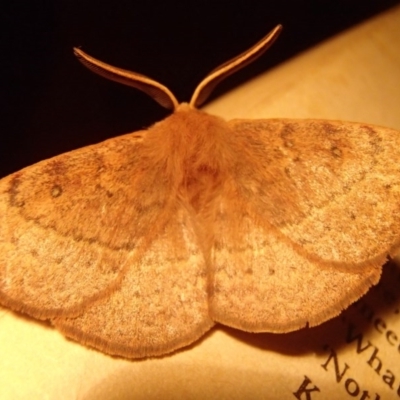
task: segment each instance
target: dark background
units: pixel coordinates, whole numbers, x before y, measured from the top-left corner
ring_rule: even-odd
[[[45,158],[118,135],[146,127],[169,114],[155,102],[139,91],[105,80],[86,70],[73,56],[72,47],[79,46],[91,55],[112,65],[142,73],[166,85],[180,101],[188,101],[197,83],[212,69],[251,46],[279,23],[284,24],[284,31],[273,47],[258,61],[220,85],[214,93],[214,97],[256,75],[290,58],[323,40],[340,32],[399,3],[399,0],[343,0],[225,1],[212,0],[184,1],[104,1],[66,0],[52,1],[37,0],[21,2],[12,1],[2,5],[0,25],[2,50],[1,73],[0,177]]]

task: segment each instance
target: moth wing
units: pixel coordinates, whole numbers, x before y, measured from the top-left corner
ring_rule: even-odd
[[[164,229],[152,243],[142,258],[130,266],[123,278],[120,287],[109,295],[87,306],[80,315],[74,318],[56,318],[51,322],[66,335],[109,354],[133,358],[162,355],[195,341],[214,325],[208,314],[208,295],[207,290],[208,278],[204,256],[197,243],[188,211],[183,208],[178,208],[172,219],[166,224]]]
[[[400,132],[386,128],[363,124],[312,120],[271,120],[249,121],[237,120],[230,123],[236,133],[249,142],[248,153],[249,166],[246,176],[237,173],[238,185],[247,187],[246,197],[259,217],[275,227],[308,255],[329,262],[347,264],[350,268],[365,263],[383,262],[388,254],[394,255],[400,247],[400,161]]]
[[[259,216],[253,213],[244,200],[236,197],[235,201],[227,200],[221,203],[218,217],[214,226],[216,238],[211,257],[213,290],[210,299],[210,316],[217,322],[250,332],[286,332],[302,328],[308,325],[312,326],[317,325],[337,315],[345,308],[360,297],[371,285],[376,284],[379,279],[381,271],[380,267],[375,265],[366,265],[363,271],[350,272],[345,268],[338,268],[313,260],[299,253],[291,239],[283,235],[272,225],[267,228],[264,223],[256,223]]]
[[[136,132],[67,153],[38,163],[0,180],[0,302],[13,309],[26,312],[38,318],[46,318],[58,315],[72,315],[85,304],[109,292],[113,286],[117,286],[121,275],[139,254],[139,249],[145,247],[143,240],[149,227],[156,217],[160,218],[160,210],[163,206],[163,187],[155,195],[154,190],[150,193],[143,176],[143,166],[140,156],[143,132]]]
[[[378,281],[381,268],[388,254],[396,253],[400,236],[400,168],[398,162],[400,154],[400,134],[393,130],[352,123],[317,121],[268,120],[262,121],[239,121],[231,121],[237,143],[242,144],[239,164],[233,168],[230,183],[225,186],[214,229],[216,239],[211,258],[213,282],[213,294],[210,300],[210,314],[216,321],[245,330],[285,332],[308,325],[316,325],[334,316],[365,293],[370,286]]]

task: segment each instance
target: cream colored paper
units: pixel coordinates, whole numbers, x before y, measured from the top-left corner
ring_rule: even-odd
[[[195,399],[245,399],[395,399],[400,397],[400,265],[393,264],[385,267],[381,284],[341,315],[319,327],[282,335],[266,334],[250,334],[220,326],[216,327],[200,341],[187,349],[162,358],[133,361],[113,358],[91,350],[66,339],[55,330],[45,324],[22,317],[4,309],[0,309],[0,399],[172,399],[176,398]],[[400,129],[400,6],[338,36],[242,86],[207,106],[205,110],[227,118],[255,118],[286,117],[339,119],[372,123]]]

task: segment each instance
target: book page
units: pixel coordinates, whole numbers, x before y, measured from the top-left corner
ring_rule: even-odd
[[[127,360],[108,356],[67,339],[45,322],[40,322],[0,308],[0,399],[7,399],[167,399],[296,399],[307,400],[330,399],[400,399],[400,263],[393,261],[384,266],[381,282],[339,316],[319,326],[286,334],[252,334],[218,325],[193,345],[164,357],[141,360]],[[331,39],[240,87],[205,107],[208,112],[228,118],[320,118],[359,121],[400,129],[400,56],[398,50],[398,39],[400,35],[400,6]],[[273,45],[279,47],[279,40]]]

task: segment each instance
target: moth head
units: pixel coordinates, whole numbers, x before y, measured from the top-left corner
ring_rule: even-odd
[[[82,64],[92,71],[108,79],[139,89],[147,94],[165,108],[170,109],[175,111],[178,107],[179,103],[176,98],[168,88],[156,81],[144,75],[135,72],[122,69],[109,65],[90,56],[78,48],[74,48],[74,53]],[[217,84],[228,76],[252,62],[262,55],[274,42],[282,30],[282,26],[278,25],[262,39],[248,50],[219,66],[208,74],[200,83],[195,90],[189,103],[191,107],[196,108],[200,107],[207,99]]]

